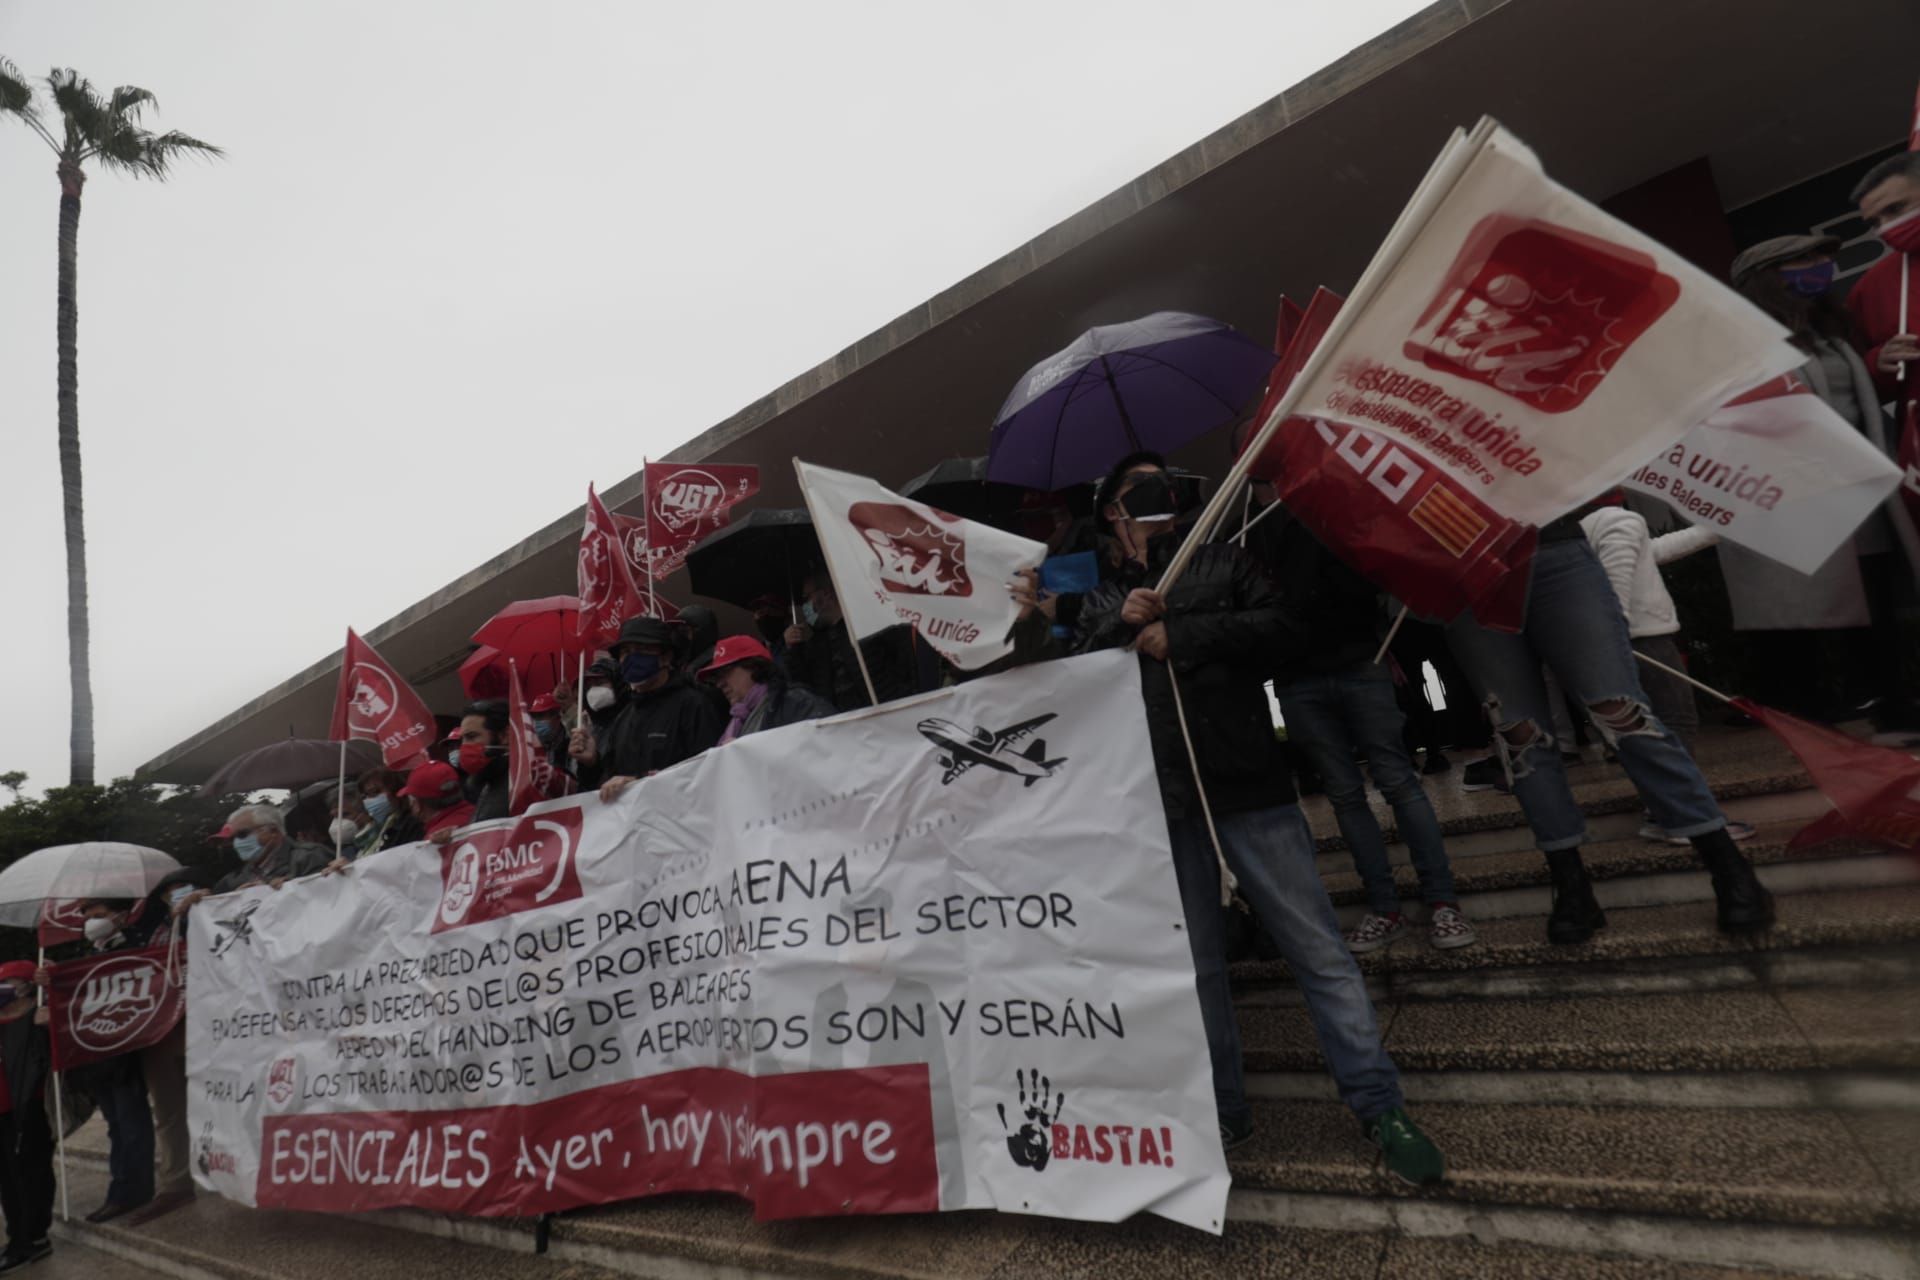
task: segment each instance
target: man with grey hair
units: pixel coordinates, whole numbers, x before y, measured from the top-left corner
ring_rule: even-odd
[[[331,859],[330,851],[318,845],[293,841],[286,835],[282,810],[270,804],[249,804],[232,811],[220,835],[229,840],[240,865],[214,884],[212,893],[224,893],[264,882],[278,888],[285,880],[322,871]]]

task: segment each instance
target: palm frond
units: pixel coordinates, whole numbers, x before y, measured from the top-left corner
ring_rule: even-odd
[[[157,97],[149,91],[135,86],[121,86],[114,89],[108,104],[108,110],[113,116],[129,121],[137,121],[148,106],[158,109]]]
[[[55,68],[47,78],[49,93],[60,112],[65,126],[67,148],[76,155],[89,146],[96,146],[110,130],[111,116],[104,102],[91,83],[71,68]]]
[[[31,118],[35,116],[33,87],[10,60],[0,56],[0,113],[13,114]]]

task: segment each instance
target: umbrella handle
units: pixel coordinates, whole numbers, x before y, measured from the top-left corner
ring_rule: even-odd
[[[1119,394],[1107,357],[1103,354],[1100,359],[1103,376],[1127,437],[1132,452],[1140,452],[1144,448],[1131,421],[1130,416],[1125,407],[1124,400]]]

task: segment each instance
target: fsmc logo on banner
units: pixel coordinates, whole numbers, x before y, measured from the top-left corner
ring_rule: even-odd
[[[107,960],[91,969],[68,1004],[68,1033],[75,1045],[93,1054],[106,1055],[131,1044],[163,1014],[171,991],[160,959],[149,955],[131,955],[124,958]]]
[[[430,930],[436,933],[470,924],[497,919],[536,907],[575,900],[583,895],[577,864],[583,817],[577,805],[547,813],[528,815],[510,825],[472,832],[442,853],[443,893]]]
[[[365,662],[355,662],[350,673],[351,696],[348,701],[348,726],[352,737],[376,740],[389,759],[400,748],[427,731],[426,726],[416,723],[407,724],[403,730],[388,733],[387,728],[395,717],[400,700],[390,676],[378,666]]]
[[[1403,346],[1404,355],[1432,369],[1477,381],[1518,399],[1542,413],[1557,414],[1580,407],[1623,354],[1679,298],[1680,286],[1649,255],[1540,221],[1497,214],[1485,218],[1473,229],[1440,289]]]

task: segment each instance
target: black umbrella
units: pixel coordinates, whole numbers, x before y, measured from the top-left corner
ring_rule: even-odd
[[[950,458],[902,486],[901,494],[955,515],[1009,529],[1031,495],[1039,495],[1040,491],[987,479],[988,457]],[[1179,468],[1169,468],[1168,476],[1179,497],[1182,510],[1194,511],[1204,504],[1208,478]],[[1044,497],[1064,501],[1071,515],[1077,518],[1093,515],[1094,482],[1070,485]]]
[[[226,764],[200,787],[201,795],[213,796],[271,788],[293,790],[322,779],[337,778],[341,757],[339,742],[288,738],[240,755]],[[361,739],[347,742],[346,765],[349,776],[380,766],[383,758],[379,745]]]
[[[759,509],[708,536],[689,553],[686,561],[692,593],[748,608],[760,597],[771,596],[790,603],[799,600],[802,580],[824,559],[807,510],[801,509]]]

